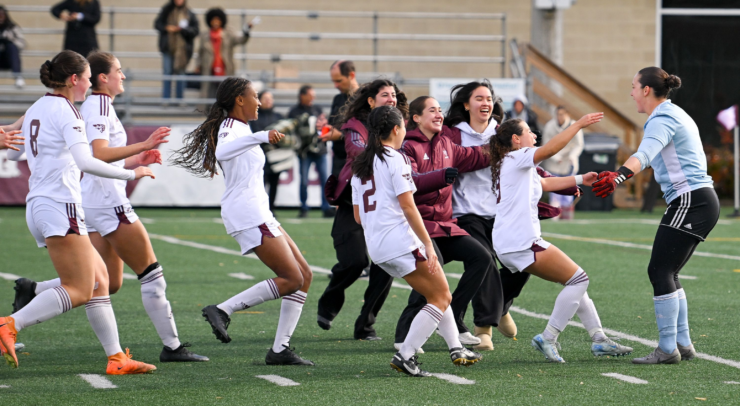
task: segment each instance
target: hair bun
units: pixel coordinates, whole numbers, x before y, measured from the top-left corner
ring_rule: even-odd
[[[681,80],[678,76],[671,74],[670,74],[666,77],[665,82],[666,86],[670,89],[677,89],[681,87]]]

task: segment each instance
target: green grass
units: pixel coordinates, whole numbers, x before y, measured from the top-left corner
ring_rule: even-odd
[[[740,369],[705,360],[697,360],[672,366],[633,366],[628,358],[592,358],[586,331],[571,326],[560,336],[566,365],[547,364],[528,342],[544,328],[546,321],[513,313],[519,329],[519,341],[494,334],[495,351],[485,353],[483,362],[464,370],[451,365],[443,340],[435,334],[424,347],[423,367],[433,372],[455,374],[477,382],[473,385],[456,385],[436,378],[412,379],[392,371],[388,363],[394,352],[392,345],[395,323],[408,298],[408,290],[393,288],[375,326],[383,341],[365,342],[352,340],[352,326],[360,307],[366,282],[360,280],[348,290],[345,306],[329,332],[316,326],[316,303],[329,279],[317,273],[292,342],[304,356],[316,362],[316,368],[265,367],[264,357],[275,332],[280,303],[274,300],[249,310],[255,313],[233,315],[230,330],[233,341],[226,346],[217,341],[199,313],[203,305],[217,303],[272,275],[260,261],[153,240],[154,248],[167,276],[168,290],[181,340],[193,343],[192,351],[211,357],[211,362],[199,364],[160,364],[157,359],[162,346],[141,304],[138,281],[125,279],[122,290],[112,297],[123,347],[130,347],[136,359],[156,364],[159,369],[152,375],[107,377],[119,388],[106,390],[94,389],[76,374],[104,374],[106,358],[81,308],[19,333],[19,341],[26,344],[17,371],[0,364],[0,394],[3,404],[326,404],[587,404],[687,404],[705,397],[708,403],[738,403],[738,386],[723,383],[740,380]],[[547,237],[589,273],[591,294],[605,327],[657,341],[650,286],[646,272],[650,251]],[[695,256],[681,273],[698,279],[682,281],[689,297],[692,339],[700,352],[736,361],[740,360],[737,336],[740,319],[740,261]],[[56,277],[45,250],[37,249],[26,226],[24,209],[0,208],[0,271],[41,280]],[[213,219],[220,217],[217,210],[141,210],[139,216],[154,220],[145,226],[152,233],[238,250],[238,246]],[[651,244],[657,225],[610,221],[617,219],[658,220],[661,213],[646,215],[626,210],[609,213],[577,213],[577,219],[611,220],[589,224],[543,221],[543,232]],[[278,218],[311,264],[330,269],[335,260],[330,231],[332,222],[314,217],[298,223],[295,211],[281,211]],[[532,279],[515,305],[533,312],[549,314],[560,286]],[[718,225],[699,251],[740,256],[740,221]],[[14,282],[0,278],[0,314],[10,313]],[[301,383],[295,387],[280,387],[254,376],[266,374],[276,374]],[[648,380],[648,385],[634,385],[600,375],[611,371]],[[255,276],[254,282],[229,278],[228,273],[242,272]],[[652,348],[622,340],[642,357]],[[463,272],[461,265],[453,263],[444,268],[449,272]],[[450,279],[452,289],[458,281]]]

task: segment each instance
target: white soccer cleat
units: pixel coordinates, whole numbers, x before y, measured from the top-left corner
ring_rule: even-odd
[[[544,338],[542,334],[539,334],[533,338],[531,342],[532,346],[539,351],[545,356],[548,361],[552,362],[561,363],[565,363],[565,360],[560,356],[558,351],[560,347],[559,343],[555,341],[549,341]]]

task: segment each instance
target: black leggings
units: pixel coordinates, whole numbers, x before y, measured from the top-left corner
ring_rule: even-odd
[[[654,243],[650,262],[648,268],[648,274],[654,290],[654,296],[659,296],[671,293],[682,288],[678,278],[679,273],[684,266],[688,261],[696,248],[701,241],[695,237],[683,232],[664,226],[660,226],[657,232]]]

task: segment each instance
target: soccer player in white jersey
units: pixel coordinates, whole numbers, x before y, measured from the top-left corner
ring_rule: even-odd
[[[203,315],[210,324],[216,337],[225,344],[231,341],[227,331],[232,313],[256,306],[266,301],[282,298],[281,309],[275,340],[266,357],[267,365],[315,365],[311,361],[303,359],[290,348],[290,339],[298,323],[312,278],[312,272],[297,246],[275,219],[269,208],[268,196],[264,188],[263,175],[265,156],[259,145],[265,142],[276,143],[285,136],[276,130],[253,133],[247,123],[257,119],[260,103],[257,93],[248,80],[229,76],[217,88],[216,102],[210,109],[207,119],[194,131],[186,135],[183,140],[185,146],[176,152],[171,160],[196,175],[213,177],[217,172],[217,166],[221,168],[226,186],[221,202],[221,213],[227,232],[239,243],[243,256],[254,252],[277,276],[259,283],[220,304],[203,307]]]
[[[564,177],[540,178],[535,167],[541,162],[551,157],[567,145],[579,130],[600,121],[604,113],[592,113],[585,116],[540,148],[535,147],[536,136],[522,119],[507,120],[499,126],[496,134],[490,138],[491,166],[493,185],[498,196],[497,213],[492,235],[494,248],[500,261],[512,272],[526,272],[546,280],[562,284],[564,288],[557,297],[551,316],[543,333],[535,336],[531,343],[538,350],[543,353],[548,361],[565,363],[559,352],[558,337],[573,316],[578,315],[592,339],[591,351],[595,356],[608,355],[616,356],[630,354],[633,349],[615,343],[604,334],[596,308],[586,292],[589,282],[587,274],[572,260],[555,246],[542,239],[537,206],[543,191],[551,192],[582,184],[589,187],[596,178],[596,173]]]
[[[654,305],[659,334],[659,346],[647,356],[633,359],[635,364],[676,364],[683,360],[693,359],[696,355],[689,333],[687,298],[685,292],[678,278],[679,273],[691,257],[699,243],[705,240],[718,221],[720,213],[719,201],[713,186],[713,180],[707,173],[707,162],[698,128],[692,118],[681,108],[667,99],[671,91],[681,86],[681,79],[657,67],[648,67],[639,71],[633,78],[631,95],[635,101],[639,113],[648,114],[648,119],[644,126],[644,135],[637,152],[633,155],[615,172],[602,172],[594,184],[594,192],[602,198],[612,194],[618,185],[648,167],[652,166],[656,180],[661,186],[668,207],[662,219],[654,240],[648,275],[654,291]]]
[[[18,145],[24,145],[24,138],[22,135],[18,135],[21,133],[20,129],[23,122],[23,116],[14,123],[10,125],[0,126],[0,150],[5,149],[10,149],[16,151],[20,151]]]
[[[415,317],[404,342],[391,361],[391,366],[400,372],[419,377],[430,376],[428,372],[420,369],[416,353],[437,328],[447,343],[453,363],[457,365],[470,365],[480,360],[483,356],[462,346],[450,304],[452,297],[432,242],[413,199],[416,188],[411,175],[411,165],[407,158],[397,151],[401,146],[406,132],[403,117],[400,111],[392,106],[382,106],[372,110],[367,119],[368,138],[365,150],[356,157],[352,166],[354,176],[351,181],[353,207],[355,220],[363,227],[369,254],[373,261],[391,276],[405,279],[409,285],[426,298],[427,303]]]
[[[18,366],[14,345],[19,330],[50,319],[73,308],[89,302],[96,286],[107,282],[105,264],[90,242],[85,224],[80,185],[80,171],[102,177],[133,181],[144,176],[153,176],[151,170],[145,167],[128,170],[104,163],[91,155],[85,131],[85,123],[72,102],[83,100],[90,85],[90,69],[86,59],[73,51],[65,50],[43,64],[40,70],[41,83],[54,90],[40,99],[27,110],[21,130],[26,139],[21,151],[11,151],[10,159],[18,160],[25,152],[31,173],[27,198],[26,218],[29,228],[39,247],[46,247],[53,264],[61,280],[60,286],[43,291],[22,309],[11,316],[0,318],[0,350],[13,368]],[[119,348],[119,352],[110,356],[107,371],[119,374],[145,373],[154,371],[157,367],[132,360],[128,350],[125,355]],[[115,324],[115,318],[106,322]]]
[[[108,273],[107,283],[101,283],[86,306],[89,321],[109,356],[118,353],[120,348],[118,331],[108,329],[117,325],[106,320],[115,318],[111,304],[110,295],[115,293],[122,287],[124,262],[136,273],[140,282],[143,305],[164,345],[160,358],[160,362],[191,362],[208,361],[207,357],[191,353],[187,348],[191,344],[180,342],[170,304],[165,295],[166,286],[162,266],[158,263],[146,230],[133,210],[126,194],[126,181],[104,178],[86,173],[81,182],[82,192],[82,205],[91,242],[105,262]],[[120,168],[161,163],[161,155],[156,146],[166,142],[171,129],[164,127],[159,128],[145,141],[127,146],[127,136],[112,104],[115,97],[124,92],[123,82],[125,78],[119,60],[110,53],[95,51],[88,56],[91,72],[93,94],[84,101],[80,111],[85,121],[87,137],[94,157]],[[24,277],[16,281],[16,298],[13,311],[19,310],[37,294],[60,285],[60,278],[37,283]]]

